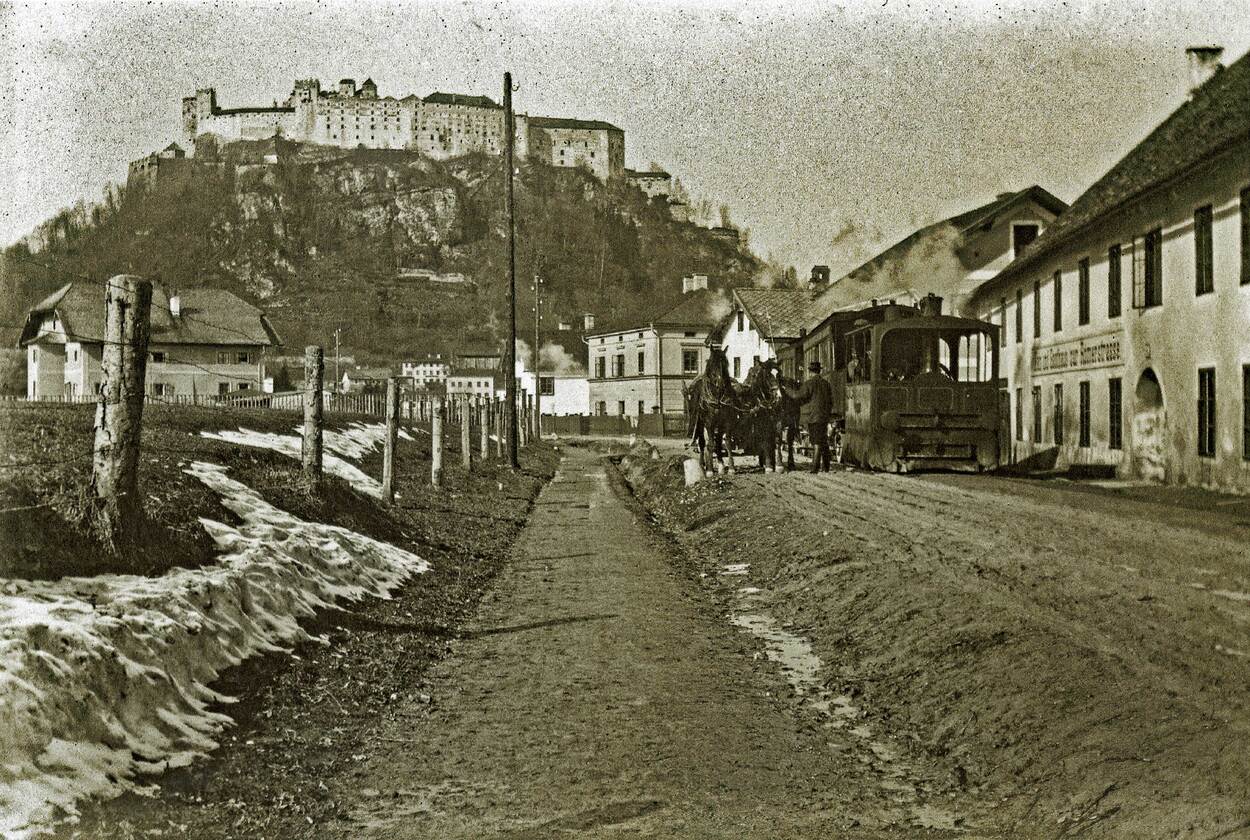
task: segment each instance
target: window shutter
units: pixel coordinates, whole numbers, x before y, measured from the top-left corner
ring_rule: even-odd
[[[1132,308],[1141,310],[1145,305],[1145,251],[1143,237],[1139,236],[1134,236],[1131,243],[1132,265]]]

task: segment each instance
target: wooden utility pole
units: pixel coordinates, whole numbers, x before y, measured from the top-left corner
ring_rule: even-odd
[[[398,386],[397,379],[393,376],[387,379],[386,402],[386,434],[384,442],[382,486],[383,501],[388,504],[394,503],[394,459],[397,442],[399,413]]]
[[[302,452],[303,473],[306,479],[315,485],[320,481],[322,475],[323,397],[324,356],[321,346],[307,346],[305,352],[305,371],[303,401],[304,417]]]
[[[507,436],[508,464],[513,469],[519,468],[516,392],[516,347],[517,335],[516,312],[516,268],[514,170],[515,122],[512,103],[512,78],[509,72],[504,74],[504,98],[506,145],[505,163],[506,167],[506,213],[508,221],[509,307],[509,336],[504,359],[505,392],[507,417]]]
[[[434,396],[431,408],[431,485],[436,488],[441,486],[443,443],[443,401],[441,397]]]
[[[462,400],[460,415],[460,439],[462,454],[462,465],[466,471],[471,470],[472,461],[471,423],[473,414],[470,408],[469,398],[467,394]]]
[[[116,550],[126,540],[137,535],[142,506],[137,487],[137,475],[145,390],[147,351],[150,333],[151,283],[135,275],[117,275],[108,282],[106,297],[106,332],[101,361],[102,381],[96,414],[91,488],[96,507],[97,523],[101,538]]]
[[[540,275],[535,274],[533,287],[534,293],[534,344],[532,350],[533,366],[535,387],[534,400],[534,431],[537,438],[541,439],[541,387],[540,364],[540,338],[541,304],[542,300],[541,291],[543,281]]]

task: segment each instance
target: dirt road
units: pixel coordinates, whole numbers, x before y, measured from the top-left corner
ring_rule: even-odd
[[[892,760],[886,743],[869,744],[833,726],[758,656],[757,642],[711,604],[674,558],[675,546],[658,537],[615,474],[590,452],[569,449],[560,471],[542,493],[494,595],[484,604],[478,623],[431,674],[429,704],[380,730],[351,789],[330,795],[356,801],[345,820],[333,824],[342,837],[428,838],[653,836],[682,838],[948,836],[923,825],[958,824],[957,799],[943,784]]]
[[[894,734],[919,760],[944,764],[982,803],[981,825],[999,825],[1000,836],[1250,838],[1250,505],[1233,498],[1170,506],[1160,493],[1132,499],[1076,487],[996,479],[927,478],[840,472],[818,476],[742,474],[683,489],[678,460],[634,463],[629,471],[645,502],[700,560],[709,591],[730,605],[749,587],[758,606],[810,642],[828,677],[827,690],[853,699],[868,725]],[[742,574],[731,586],[715,572],[732,562]]]

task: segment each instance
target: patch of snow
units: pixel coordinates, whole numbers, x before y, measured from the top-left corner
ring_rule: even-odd
[[[722,567],[721,575],[745,575],[749,573],[750,563],[741,563],[739,564],[729,564]]]
[[[323,430],[323,471],[345,480],[358,491],[379,500],[382,495],[381,483],[346,460],[359,460],[385,443],[385,423],[365,424],[356,422],[340,431]],[[288,435],[260,432],[240,427],[237,431],[201,432],[203,437],[242,446],[272,450],[296,459],[302,459],[302,434]],[[414,440],[407,431],[399,429],[399,438],[410,441]]]
[[[296,621],[336,602],[386,596],[406,579],[429,568],[417,555],[343,528],[302,520],[265,502],[254,490],[226,476],[224,467],[196,462],[186,471],[222,496],[222,504],[242,518],[238,528],[207,519],[200,521],[224,553],[215,565],[193,569],[176,569],[156,578],[119,574],[45,581],[5,581],[0,590],[0,835],[25,838],[76,812],[75,802],[88,797],[111,797],[142,786],[136,778],[187,764],[216,747],[216,737],[232,720],[209,705],[232,701],[208,687],[222,670],[256,654],[280,649],[309,638]]]
[[[1224,590],[1213,590],[1211,594],[1236,601],[1246,602],[1250,602],[1250,593]]]

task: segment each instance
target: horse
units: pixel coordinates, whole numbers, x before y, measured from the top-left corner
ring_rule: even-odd
[[[785,471],[793,471],[795,467],[794,456],[795,442],[799,439],[800,423],[800,404],[781,389],[776,412],[776,443],[779,456],[784,438],[785,454]]]
[[[728,360],[723,347],[713,346],[703,372],[684,390],[687,416],[687,430],[691,443],[700,452],[700,465],[709,478],[713,473],[713,456],[724,471],[724,453],[728,452],[728,471],[733,474],[735,468],[732,446],[725,447],[725,437],[730,434],[738,424],[740,415],[736,390],[729,374]]]
[[[781,394],[773,375],[778,363],[770,359],[753,365],[742,385],[736,388],[740,410],[739,421],[732,436],[735,441],[744,443],[744,450],[757,455],[762,472],[775,472],[777,451],[777,413]]]

